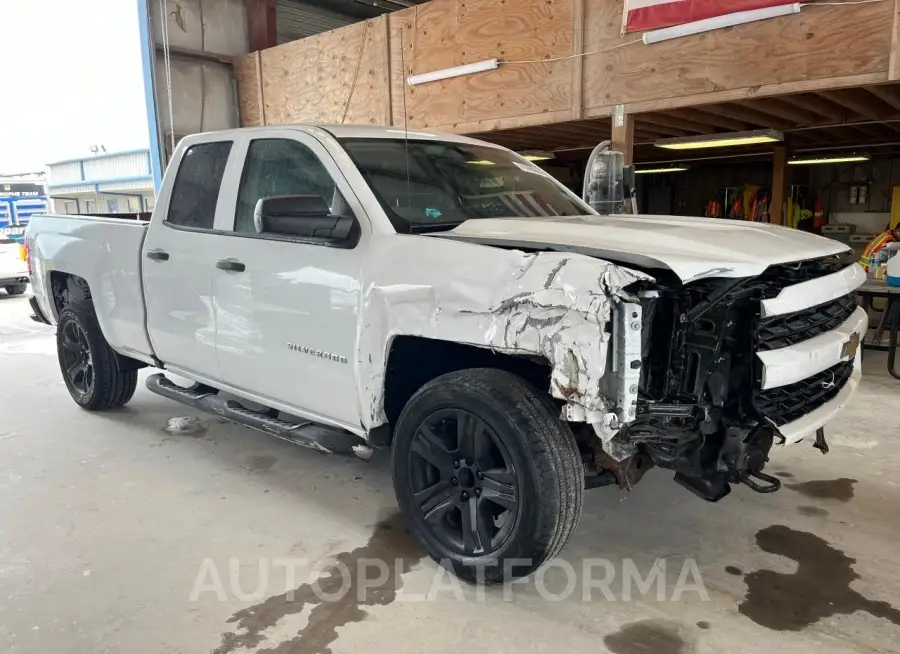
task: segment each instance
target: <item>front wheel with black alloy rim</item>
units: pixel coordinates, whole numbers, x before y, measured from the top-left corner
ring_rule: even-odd
[[[559,553],[574,531],[581,513],[584,486],[583,469],[577,445],[568,425],[556,416],[551,403],[522,378],[497,369],[470,369],[442,375],[425,385],[408,401],[397,424],[392,447],[392,472],[397,499],[412,531],[432,558],[453,570],[457,576],[470,582],[495,583],[526,575]]]
[[[137,370],[121,371],[117,367],[116,357],[102,333],[91,301],[77,301],[68,305],[60,312],[57,327],[57,350],[61,373],[72,398],[81,407],[90,410],[103,410],[121,406],[128,402],[135,392],[137,381]]]

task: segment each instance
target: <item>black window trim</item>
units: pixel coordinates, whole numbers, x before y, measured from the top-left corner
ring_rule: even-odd
[[[324,239],[314,239],[269,233],[258,233],[254,234],[233,232],[233,230],[224,230],[213,228],[203,228],[177,225],[164,220],[163,225],[174,230],[197,233],[263,240],[267,240],[283,242],[288,242],[341,249],[354,249],[361,240],[361,229],[354,230],[354,236],[344,241],[328,241]],[[358,226],[359,221],[354,214],[354,220]]]

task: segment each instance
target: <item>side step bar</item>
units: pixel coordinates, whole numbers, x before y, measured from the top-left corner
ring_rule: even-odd
[[[296,424],[276,418],[265,412],[255,411],[240,405],[237,401],[224,399],[213,389],[200,385],[195,389],[183,388],[173,383],[162,374],[154,374],[147,378],[146,385],[150,391],[200,410],[220,416],[232,422],[257,430],[293,443],[325,453],[353,453],[362,458],[367,458],[357,449],[361,447],[370,452],[369,447],[362,438],[344,431],[327,427],[311,422]]]

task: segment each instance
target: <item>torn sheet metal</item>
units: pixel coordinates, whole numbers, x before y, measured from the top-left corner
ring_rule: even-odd
[[[383,405],[384,369],[393,336],[414,335],[474,345],[510,354],[537,355],[547,360],[552,368],[550,393],[567,403],[566,419],[600,424],[616,433],[620,421],[616,413],[617,395],[605,391],[600,381],[606,371],[610,334],[608,328],[614,310],[629,297],[622,289],[635,281],[652,279],[647,275],[580,254],[555,252],[532,253],[447,242],[438,249],[450,248],[456,261],[448,266],[431,248],[428,268],[444,274],[426,283],[374,283],[365,285],[360,338],[360,394],[366,404],[362,408],[371,428],[386,422]],[[409,279],[409,271],[418,269],[418,264],[408,263],[404,277]]]

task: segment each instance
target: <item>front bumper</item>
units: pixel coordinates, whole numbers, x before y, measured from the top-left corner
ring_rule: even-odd
[[[784,445],[793,444],[813,435],[818,429],[825,426],[844,408],[858,388],[861,376],[861,352],[859,352],[854,359],[853,371],[836,396],[821,405],[809,413],[798,419],[778,427],[778,431],[785,438]]]
[[[862,308],[856,307],[844,321],[830,329],[785,347],[757,352],[759,377],[755,400],[757,407],[766,406],[761,412],[776,425],[786,444],[795,443],[813,434],[832,420],[845,406],[857,389],[860,381],[861,344],[868,327],[868,316]],[[786,287],[776,297],[762,301],[763,319],[792,316],[814,307],[819,307],[824,320],[801,316],[799,323],[786,322],[800,334],[826,324],[829,312],[841,311],[840,298],[846,297],[865,280],[865,272],[855,263],[835,273]],[[810,409],[804,412],[804,403]]]
[[[858,307],[850,317],[841,324],[837,328],[791,346],[757,353],[761,366],[761,389],[766,390],[789,385],[811,377],[843,361],[848,361],[856,356],[868,326],[868,317],[864,309]]]

